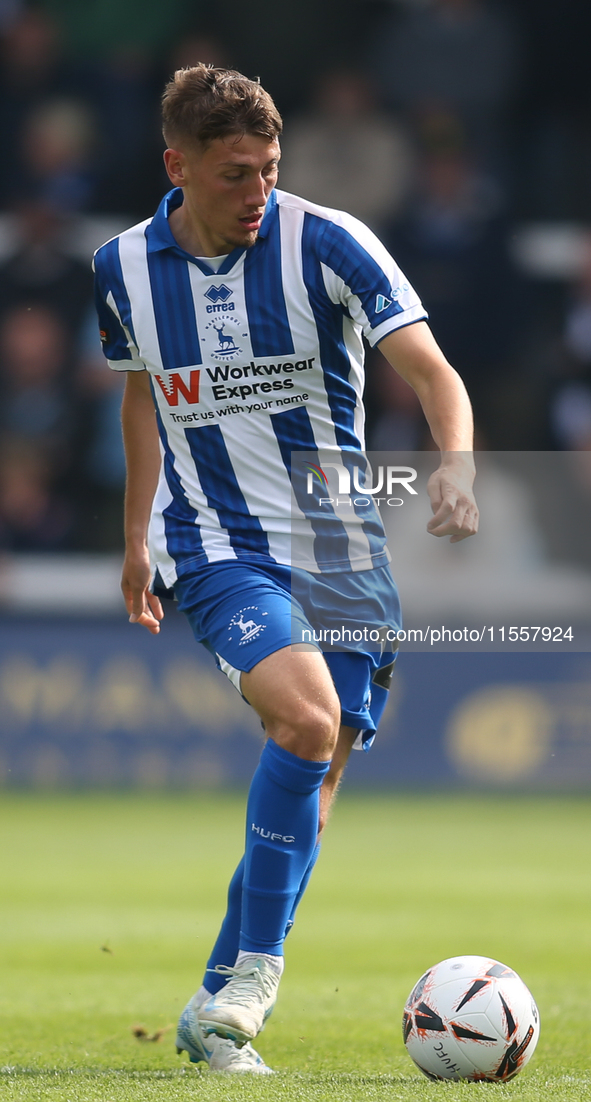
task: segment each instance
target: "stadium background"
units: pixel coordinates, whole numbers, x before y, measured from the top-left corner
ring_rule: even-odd
[[[254,718],[191,640],[172,608],[158,642],[126,624],[117,592],[123,471],[118,415],[121,382],[103,364],[92,307],[89,260],[94,247],[120,229],[151,214],[167,186],[162,166],[157,103],[163,82],[174,68],[203,59],[261,76],[286,118],[281,186],[359,215],[385,240],[428,305],[435,334],[468,385],[475,406],[479,446],[491,452],[591,450],[591,88],[584,0],[564,0],[559,18],[548,0],[302,0],[294,6],[252,0],[245,19],[244,4],[146,0],[43,0],[37,4],[0,0],[0,130],[3,152],[0,188],[0,784],[45,788],[71,786],[208,787],[246,782],[260,749],[260,733]],[[591,724],[588,653],[404,655],[378,749],[350,766],[350,784],[586,789],[591,781]],[[429,444],[414,396],[374,353],[369,356],[369,448],[423,449]],[[591,480],[583,478],[569,519],[557,493],[547,495],[539,531],[548,561],[588,571],[590,534],[572,521],[588,511]]]

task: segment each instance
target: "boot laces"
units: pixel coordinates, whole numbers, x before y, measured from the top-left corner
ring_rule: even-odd
[[[274,996],[276,985],[276,978],[271,969],[262,969],[256,964],[249,964],[236,967],[231,967],[224,965],[218,965],[213,969],[209,969],[220,975],[228,977],[231,982],[231,997],[233,1002],[238,1002],[245,1004],[258,1002],[261,998],[268,999]],[[225,988],[219,995],[225,995]]]

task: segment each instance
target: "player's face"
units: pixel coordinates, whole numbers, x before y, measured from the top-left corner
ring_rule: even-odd
[[[277,180],[280,152],[279,143],[257,135],[246,134],[212,141],[205,149],[166,150],[165,163],[172,182],[184,188],[184,200],[179,212],[185,232],[197,239],[204,255],[216,256],[225,253],[238,246],[251,247],[256,241],[268,198]]]

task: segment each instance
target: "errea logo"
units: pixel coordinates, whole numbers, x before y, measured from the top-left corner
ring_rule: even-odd
[[[204,295],[211,303],[226,302],[230,298],[233,293],[225,284],[218,287],[211,285]]]
[[[209,300],[209,304],[205,307],[208,314],[233,312],[235,308],[234,302],[227,301],[233,296],[233,291],[224,284],[217,286],[212,284],[203,295]]]

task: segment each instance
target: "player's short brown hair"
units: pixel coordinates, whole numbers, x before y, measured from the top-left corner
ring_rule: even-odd
[[[254,134],[273,140],[282,132],[282,120],[271,97],[260,84],[233,70],[217,68],[200,63],[193,67],[179,69],[165,87],[162,103],[163,131],[167,144],[173,147],[182,140],[205,146],[215,139],[237,134]]]

